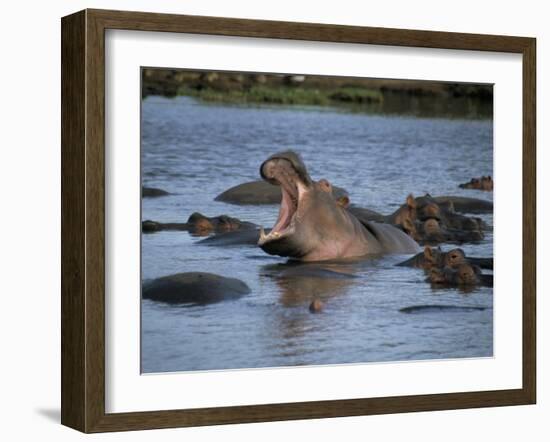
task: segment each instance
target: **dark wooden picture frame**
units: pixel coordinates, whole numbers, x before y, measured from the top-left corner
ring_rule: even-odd
[[[528,404],[536,402],[536,110],[536,42],[534,38],[298,23],[99,10],[84,10],[62,19],[62,337],[62,424],[86,432],[98,432],[347,416]],[[331,42],[515,53],[522,54],[523,74],[523,352],[523,386],[519,389],[291,403],[124,413],[105,413],[105,100],[105,29],[134,30]]]

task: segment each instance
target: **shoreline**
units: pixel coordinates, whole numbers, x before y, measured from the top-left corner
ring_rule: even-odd
[[[203,72],[148,68],[142,70],[142,98],[149,96],[162,96],[166,97],[189,96],[205,102],[231,104],[301,105],[322,106],[348,109],[357,112],[382,113],[437,117],[454,117],[474,119],[492,119],[493,90],[491,85],[466,84],[422,81],[292,75]]]

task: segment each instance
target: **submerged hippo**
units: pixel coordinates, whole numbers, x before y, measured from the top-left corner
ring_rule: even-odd
[[[456,212],[456,205],[465,204],[464,198],[456,197],[439,197],[435,198],[428,194],[424,196],[416,198],[418,212],[420,220],[425,220],[430,218],[434,218],[447,228],[457,229],[471,231],[479,231],[490,228],[481,218],[464,215]],[[471,199],[470,204],[475,204],[479,205],[481,200]],[[491,212],[492,210],[492,202],[491,204]]]
[[[142,196],[143,198],[148,197],[157,197],[170,195],[170,193],[162,189],[156,188],[146,187],[142,187]]]
[[[493,275],[484,275],[479,267],[468,263],[462,263],[455,268],[447,267],[442,269],[438,268],[432,268],[429,273],[427,280],[433,284],[456,286],[479,286],[477,285],[492,287],[493,285]]]
[[[424,196],[415,198],[411,195],[407,197],[405,203],[392,213],[388,215],[383,215],[377,212],[365,208],[354,206],[347,207],[349,211],[362,221],[372,221],[389,223],[399,227],[415,239],[418,240],[415,234],[416,229],[413,227],[419,222],[424,222],[430,219],[436,219],[443,229],[447,229],[454,230],[454,236],[462,236],[463,239],[457,238],[453,240],[457,242],[467,241],[469,236],[476,240],[479,235],[462,235],[457,231],[476,231],[480,232],[489,227],[480,218],[467,216],[457,213],[454,208],[454,203],[455,197],[444,197],[448,200],[442,200],[439,202],[428,194]]]
[[[417,221],[413,223],[406,219],[403,226],[404,231],[408,234],[420,244],[430,244],[432,245],[442,243],[456,243],[461,244],[467,242],[476,242],[481,241],[484,237],[483,232],[476,230],[462,230],[444,227],[439,221],[433,218],[430,218],[423,222]]]
[[[229,278],[214,274],[199,272],[189,272],[165,276],[143,284],[142,297],[145,299],[173,304],[206,304],[219,302],[224,300],[235,299],[250,293],[249,287],[243,282],[234,278]]]
[[[458,248],[450,250],[447,252],[442,251],[440,247],[436,248],[433,248],[426,246],[423,252],[417,254],[405,261],[396,265],[399,266],[405,266],[419,268],[426,270],[429,270],[434,267],[441,268],[448,266],[451,267],[455,267],[460,264],[466,262],[466,256],[463,250]]]
[[[142,229],[144,233],[151,233],[165,230],[188,231],[194,235],[199,236],[206,236],[213,232],[227,232],[239,230],[253,229],[257,227],[255,224],[230,217],[226,215],[222,215],[214,217],[208,217],[195,211],[188,219],[186,223],[163,223],[147,220],[142,222]]]
[[[407,197],[406,204],[399,209],[395,214],[400,214],[403,219],[407,218],[403,213],[407,214],[414,210],[415,218],[407,217],[413,221],[419,220],[424,221],[430,219],[434,219],[440,222],[443,227],[471,231],[479,231],[487,227],[483,221],[479,218],[466,216],[456,212],[454,200],[453,196],[446,200],[438,200],[428,194],[413,199],[411,194]],[[401,220],[396,220],[395,224],[402,224]]]
[[[399,312],[408,314],[427,313],[455,312],[459,313],[464,312],[472,312],[483,311],[489,308],[488,307],[480,306],[469,306],[451,305],[429,304],[424,305],[415,305],[399,309]]]
[[[260,230],[253,228],[249,229],[247,228],[234,231],[222,232],[208,237],[197,242],[199,244],[209,246],[252,246],[257,247],[258,242],[260,235]]]
[[[433,198],[434,201],[439,204],[451,204],[455,212],[475,214],[493,213],[493,202],[487,200],[475,198],[452,196],[438,196]]]
[[[356,217],[334,199],[331,185],[325,178],[315,182],[310,178],[305,165],[299,155],[291,151],[286,151],[271,156],[260,166],[260,173],[263,179],[270,183],[280,186],[282,194],[281,204],[278,218],[269,235],[261,229],[258,244],[266,253],[307,261],[319,261],[363,256],[370,254],[393,253],[416,253],[419,249],[418,244],[403,232],[390,225],[358,220]]]
[[[240,205],[275,204],[281,203],[281,188],[268,182],[261,180],[257,181],[247,182],[233,187],[216,196],[215,200],[228,203]],[[346,190],[338,187],[334,186],[333,191],[335,199],[345,198],[348,194]]]
[[[459,184],[458,188],[471,189],[487,191],[493,191],[494,184],[491,175],[487,176],[482,176],[479,178],[472,178],[468,183]]]
[[[459,248],[455,248],[448,251],[443,251],[440,247],[434,248],[426,246],[423,252],[417,254],[405,261],[396,265],[401,266],[405,266],[419,268],[426,270],[429,270],[434,267],[439,268],[449,267],[454,268],[463,263],[469,263],[479,266],[480,268],[493,269],[493,258],[487,258],[467,257],[464,251]]]

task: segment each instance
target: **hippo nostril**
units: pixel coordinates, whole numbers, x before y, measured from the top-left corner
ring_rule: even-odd
[[[261,176],[265,179],[269,181],[273,180],[273,179],[275,175],[275,165],[273,160],[269,160],[264,163],[261,168],[260,171]]]
[[[294,168],[293,164],[288,160],[283,158],[276,158],[268,160],[262,164],[260,171],[262,178],[274,185],[278,185],[287,192],[295,205],[296,205],[298,196],[297,181],[300,179],[297,172]]]
[[[291,151],[285,151],[273,155],[262,164],[260,168],[260,174],[265,181],[272,182],[276,178],[273,173],[278,173],[278,169],[285,169],[292,172],[293,176],[299,178],[303,183],[307,185],[311,184],[311,180],[307,172],[307,170],[299,154]],[[276,165],[275,170],[272,172],[266,167],[272,165]]]
[[[263,179],[273,184],[280,184],[280,180],[287,178],[289,174],[289,170],[293,171],[292,165],[288,160],[282,159],[271,159],[263,163],[260,169],[260,174]]]

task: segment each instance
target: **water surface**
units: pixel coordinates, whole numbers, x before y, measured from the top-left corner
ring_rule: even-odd
[[[162,232],[142,236],[142,275],[145,280],[179,272],[206,271],[241,279],[250,286],[252,293],[238,300],[204,306],[178,307],[142,300],[142,372],[157,372],[310,365],[493,356],[493,289],[479,287],[467,293],[458,289],[432,289],[421,270],[393,266],[408,256],[387,256],[360,262],[337,263],[326,268],[354,275],[320,283],[318,278],[304,278],[290,282],[277,276],[285,259],[267,255],[260,248],[240,246],[218,248],[196,244],[201,239],[184,232]],[[301,153],[313,179],[325,178],[349,191],[352,202],[388,215],[404,202],[407,194],[460,195],[492,199],[492,193],[458,189],[457,184],[492,172],[492,121],[419,118],[367,114],[329,108],[236,106],[201,103],[188,97],[166,98],[150,96],[142,104],[142,178],[144,185],[168,190],[170,196],[142,200],[142,218],[165,222],[184,222],[195,210],[209,216],[224,214],[270,227],[277,218],[278,206],[238,206],[214,201],[215,196],[232,186],[259,178],[259,165],[271,154],[289,147]],[[428,311],[408,314],[398,311],[403,307],[428,304],[486,307],[482,310]],[[490,231],[483,242],[461,246],[471,256],[492,256],[493,239]],[[310,314],[308,305],[314,295],[327,301],[322,314]],[[492,226],[491,214],[483,217]]]

